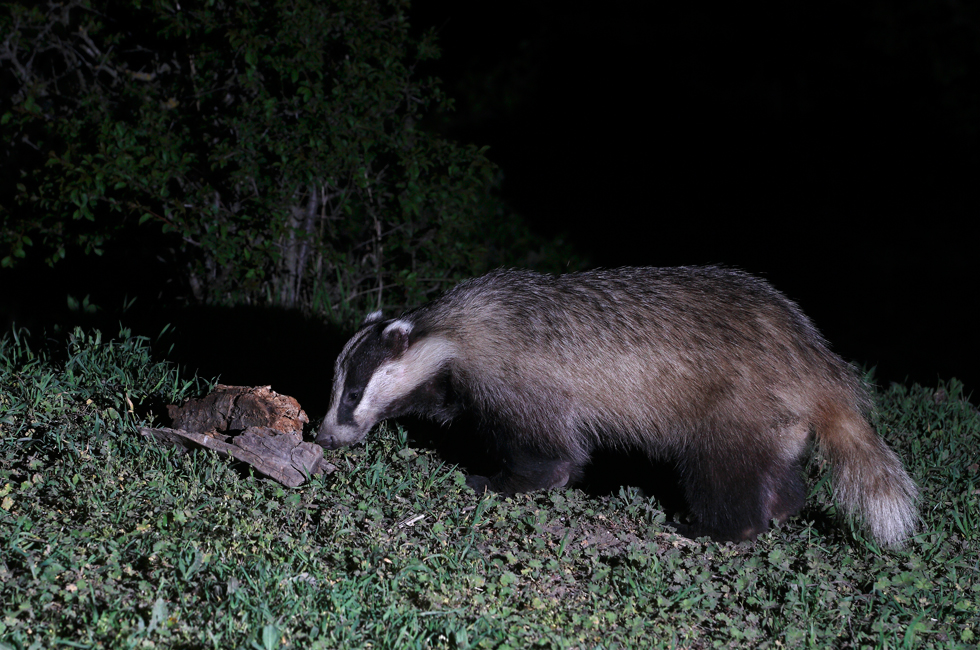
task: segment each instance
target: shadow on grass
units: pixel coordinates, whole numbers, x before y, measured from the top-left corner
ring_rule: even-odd
[[[680,487],[679,477],[674,463],[667,461],[652,461],[639,451],[600,450],[594,452],[581,480],[575,485],[590,496],[616,496],[622,487],[638,487],[644,495],[656,497],[669,519],[675,515],[687,512],[687,505]],[[403,417],[398,420],[408,433],[412,445],[436,450],[442,459],[461,468],[465,473],[491,477],[500,470],[501,465],[490,445],[478,432],[478,425],[464,417],[445,427],[424,419],[415,417]]]

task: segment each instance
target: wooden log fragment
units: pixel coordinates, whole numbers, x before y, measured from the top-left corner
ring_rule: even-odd
[[[318,444],[302,441],[302,425],[309,420],[294,398],[276,393],[269,386],[247,387],[218,385],[212,393],[200,399],[189,400],[180,407],[170,405],[168,409],[175,426],[167,428],[140,428],[140,434],[165,446],[174,446],[188,451],[202,448],[211,449],[223,457],[230,457],[250,465],[259,473],[290,487],[298,487],[310,476],[335,471],[335,466],[323,460],[323,450]]]
[[[252,426],[268,427],[288,433],[302,431],[303,425],[309,422],[308,417],[294,398],[276,393],[270,386],[248,387],[217,384],[213,392],[202,398],[188,400],[180,407],[173,405],[168,406],[168,413],[173,421],[173,428],[194,432],[220,431],[233,430],[240,431]]]

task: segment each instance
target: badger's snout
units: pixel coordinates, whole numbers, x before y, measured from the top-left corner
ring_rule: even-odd
[[[331,427],[326,419],[321,425],[315,438],[315,442],[326,449],[336,449],[345,446],[335,434],[336,427]]]
[[[332,424],[327,418],[321,425],[314,441],[325,449],[336,449],[360,442],[366,436],[366,431],[362,432],[356,427]]]
[[[317,444],[326,449],[336,449],[343,446],[332,434],[323,432],[322,430],[316,435],[315,441]]]

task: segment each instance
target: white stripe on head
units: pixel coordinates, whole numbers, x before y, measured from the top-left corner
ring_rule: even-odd
[[[418,340],[400,357],[383,363],[373,374],[354,413],[355,422],[376,421],[385,408],[397,400],[408,395],[439,372],[457,353],[456,345],[450,340],[439,337],[431,337]],[[412,324],[397,320],[388,327],[390,328],[404,322],[410,328]]]

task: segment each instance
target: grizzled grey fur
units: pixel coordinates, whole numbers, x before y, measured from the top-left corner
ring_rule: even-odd
[[[718,539],[749,539],[766,530],[772,518],[782,521],[801,509],[805,492],[799,465],[811,439],[831,465],[836,499],[846,511],[860,518],[880,543],[898,545],[914,530],[916,489],[895,453],[884,444],[866,420],[872,404],[863,385],[852,369],[833,352],[800,308],[764,281],[740,271],[716,267],[626,268],[551,276],[523,270],[500,270],[464,282],[428,304],[386,321],[379,313],[371,314],[337,358],[330,408],[316,440],[331,449],[361,441],[379,420],[416,413],[445,423],[464,413],[474,416],[502,452],[502,470],[492,477],[470,476],[467,483],[476,490],[509,493],[566,486],[578,479],[596,449],[639,449],[652,458],[676,462],[689,512],[689,523],[680,529],[687,535],[710,535]]]

